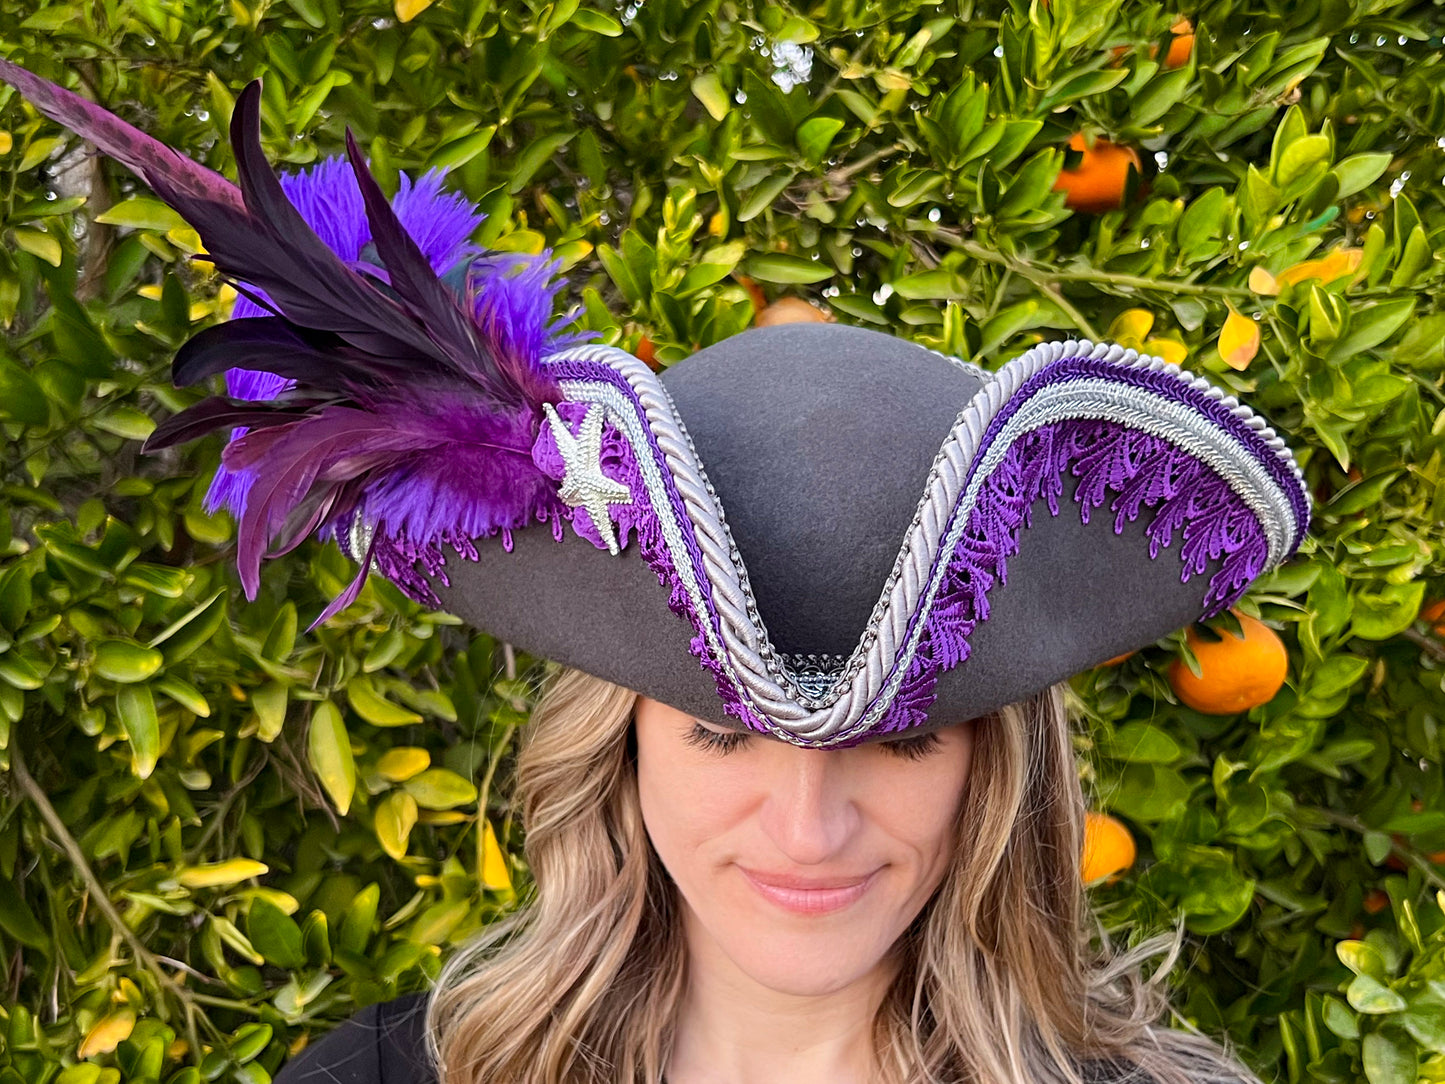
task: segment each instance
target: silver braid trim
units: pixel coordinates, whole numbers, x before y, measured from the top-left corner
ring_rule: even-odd
[[[1270,568],[1285,559],[1298,528],[1288,496],[1247,449],[1199,412],[1139,387],[1098,379],[1077,380],[1040,390],[1012,418],[991,445],[965,493],[963,487],[989,424],[1023,384],[1045,367],[1065,357],[1088,357],[1143,370],[1165,372],[1227,407],[1285,462],[1303,491],[1303,476],[1283,440],[1253,411],[1207,381],[1160,359],[1112,344],[1072,340],[1038,345],[991,375],[962,411],[936,458],[898,558],[854,652],[826,690],[818,672],[796,674],[770,642],[717,497],[664,387],[646,364],[616,348],[593,345],[571,349],[548,360],[606,363],[628,382],[642,407],[642,417],[615,387],[596,381],[561,381],[562,392],[571,401],[600,403],[631,445],[673,565],[695,614],[699,614],[707,646],[748,709],[777,737],[803,746],[833,745],[866,732],[888,708],[911,663],[948,562],[938,556],[954,552],[983,483],[1014,441],[1027,431],[1065,419],[1100,418],[1144,430],[1185,448],[1218,472],[1258,518],[1268,538]],[[702,556],[702,569],[694,568],[680,522],[646,438],[650,430],[681,499]],[[709,620],[699,573],[710,585],[718,629]]]

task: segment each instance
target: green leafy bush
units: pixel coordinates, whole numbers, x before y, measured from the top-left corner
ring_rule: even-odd
[[[1186,1017],[1232,1040],[1267,1079],[1391,1084],[1445,1077],[1445,777],[1441,774],[1445,623],[1424,605],[1445,592],[1443,452],[1445,71],[1440,9],[1416,0],[1208,0],[1184,14],[1155,2],[737,4],[651,0],[613,9],[555,2],[267,0],[0,3],[0,52],[99,101],[223,171],[233,93],[263,75],[267,150],[285,166],[338,152],[349,124],[383,179],[437,165],[489,214],[475,240],[499,250],[560,253],[590,326],[667,364],[751,324],[757,299],[799,293],[847,319],[995,366],[1042,338],[1111,336],[1176,359],[1258,404],[1291,440],[1319,504],[1310,542],[1243,605],[1281,631],[1290,651],[1289,685],[1248,715],[1207,716],[1180,706],[1167,680],[1182,635],[1077,679],[1082,769],[1093,801],[1127,821],[1143,852],[1134,872],[1096,892],[1105,921],[1143,933],[1184,921],[1190,936],[1177,997]],[[350,576],[335,548],[308,546],[267,568],[258,601],[238,605],[230,522],[200,507],[219,443],[142,460],[137,441],[195,396],[169,387],[166,366],[178,343],[229,307],[184,223],[6,90],[0,93],[0,420],[6,444],[0,526],[0,1083],[267,1081],[290,1051],[358,1006],[425,984],[449,948],[511,906],[526,880],[506,799],[511,745],[529,710],[528,660],[373,581],[356,604],[311,634],[300,631]],[[1071,213],[1055,178],[1081,164],[1069,138],[1081,132],[1133,148],[1141,167],[1116,211]]]

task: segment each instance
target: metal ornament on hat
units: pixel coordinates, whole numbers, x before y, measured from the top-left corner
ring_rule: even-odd
[[[585,511],[612,556],[621,554],[609,504],[632,504],[631,492],[627,486],[603,474],[601,464],[604,412],[601,407],[591,407],[584,416],[579,433],[575,438],[552,404],[544,404],[544,411],[559,453],[565,464],[565,471],[559,487],[559,498],[570,507]]]

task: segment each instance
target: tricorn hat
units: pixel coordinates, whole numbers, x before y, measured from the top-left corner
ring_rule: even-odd
[[[1083,341],[1042,343],[992,372],[880,332],[823,323],[756,329],[711,346],[659,374],[622,350],[591,342],[552,317],[554,264],[479,252],[465,241],[477,217],[425,178],[388,201],[349,140],[349,167],[313,171],[306,194],[277,178],[260,151],[257,84],[240,94],[232,124],[239,188],[70,93],[0,60],[0,73],[44,111],[132,167],[196,228],[215,266],[239,285],[251,314],[202,331],[176,357],[175,382],[189,385],[227,370],[231,396],[209,399],[162,424],[149,444],[163,447],[223,426],[235,427],[213,495],[237,513],[242,585],[254,595],[260,560],[318,533],[335,538],[363,570],[321,618],[354,600],[368,569],[384,574],[409,595],[533,652],[598,675],[696,715],[744,726],[802,746],[834,747],[976,717],[1225,608],[1298,548],[1309,523],[1308,493],[1286,444],[1249,408],[1200,377],[1121,346]]]

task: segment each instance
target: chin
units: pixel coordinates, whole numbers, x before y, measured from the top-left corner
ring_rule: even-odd
[[[734,943],[721,946],[737,968],[759,985],[782,994],[800,997],[811,997],[831,994],[863,978],[877,966],[885,952],[870,952],[872,946],[860,946],[847,929],[840,929],[834,933],[791,934],[776,930],[756,931]]]

